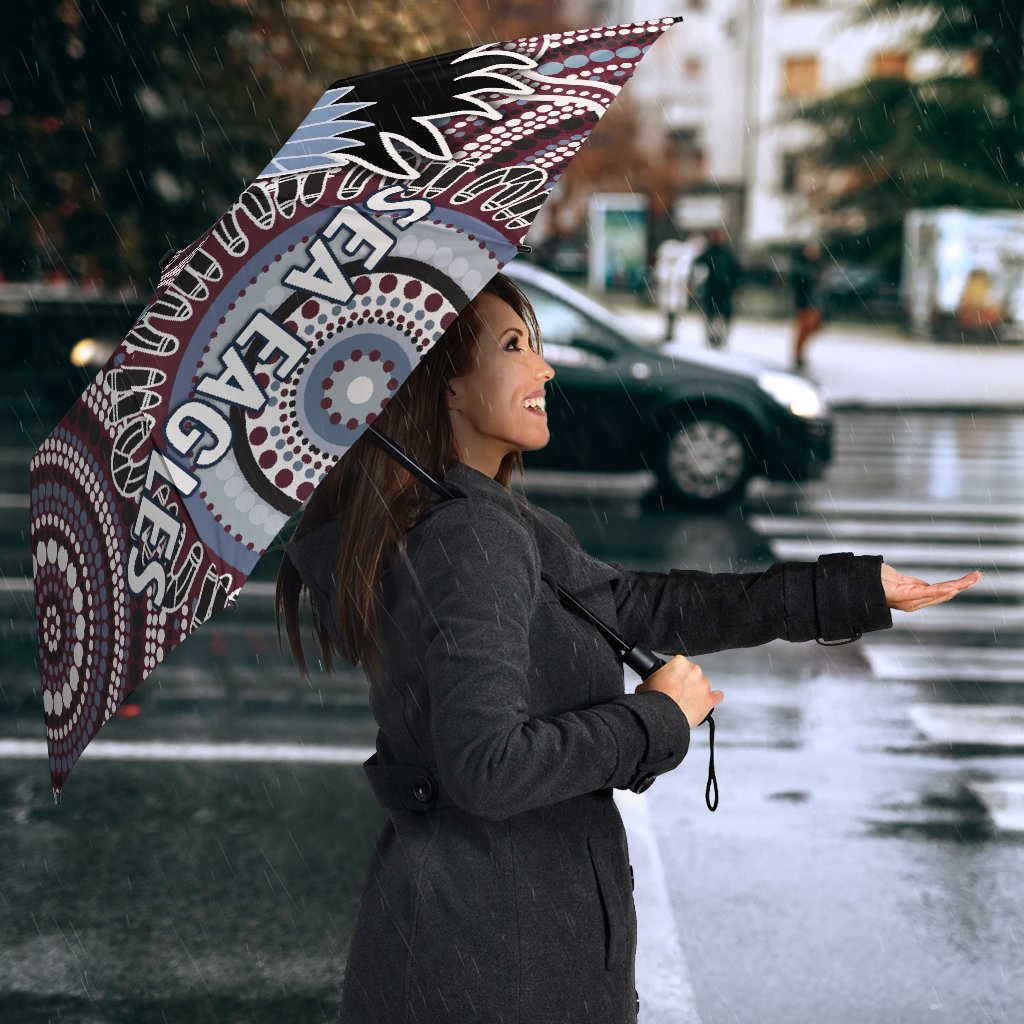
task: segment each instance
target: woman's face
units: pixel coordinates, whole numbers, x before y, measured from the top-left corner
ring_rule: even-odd
[[[460,460],[494,479],[502,459],[510,452],[544,448],[550,439],[546,413],[525,407],[524,401],[528,396],[544,397],[544,384],[554,376],[554,370],[530,345],[529,331],[524,321],[505,301],[489,293],[483,293],[478,300],[481,324],[470,372],[449,381],[448,406]]]

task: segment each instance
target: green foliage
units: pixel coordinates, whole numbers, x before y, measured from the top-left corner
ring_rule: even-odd
[[[936,13],[917,41],[918,46],[938,48],[951,56],[977,54],[976,75],[944,73],[923,81],[876,77],[802,108],[797,117],[818,127],[819,142],[804,151],[812,162],[826,171],[842,171],[845,185],[818,192],[820,207],[832,227],[826,234],[829,247],[848,256],[865,257],[895,273],[899,267],[904,216],[909,209],[950,205],[990,208],[1019,207],[1024,179],[1024,5],[997,0],[972,0],[942,9],[918,0],[875,0],[865,8],[863,17],[878,17],[917,7]]]
[[[368,0],[355,4],[269,0],[34,0],[7,6],[0,46],[0,182],[4,220],[0,222],[0,269],[10,280],[62,276],[82,282],[152,286],[163,252],[187,244],[209,227],[258,173],[327,86],[339,78],[469,43],[454,37],[446,2],[430,0],[414,5]]]

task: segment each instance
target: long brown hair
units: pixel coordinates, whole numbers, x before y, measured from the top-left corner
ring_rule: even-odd
[[[315,604],[310,600],[314,632],[320,647],[324,671],[331,672],[336,654],[352,665],[362,665],[368,677],[378,675],[381,665],[377,634],[382,608],[380,583],[395,557],[405,553],[405,533],[437,499],[436,492],[418,479],[364,430],[341,460],[327,474],[309,500],[291,538],[295,541],[330,520],[336,523],[342,538],[335,570],[337,625],[343,648],[337,652],[327,627],[318,617]],[[542,351],[539,327],[528,299],[510,278],[498,273],[482,289],[431,348],[374,420],[374,425],[436,478],[441,479],[458,458],[446,397],[449,380],[471,372],[477,339],[483,326],[479,298],[485,292],[503,300],[526,322],[535,350]],[[283,615],[291,654],[303,677],[309,678],[300,632],[299,605],[302,591],[307,590],[290,558],[282,556],[277,579],[275,613],[279,646],[282,650],[281,621]],[[502,458],[495,480],[508,488],[514,467],[523,475],[522,453],[514,451]]]

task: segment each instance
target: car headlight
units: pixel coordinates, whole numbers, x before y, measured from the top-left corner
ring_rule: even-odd
[[[802,378],[788,374],[768,371],[758,375],[758,385],[769,395],[796,416],[811,419],[823,417],[828,410],[828,402],[825,394]]]

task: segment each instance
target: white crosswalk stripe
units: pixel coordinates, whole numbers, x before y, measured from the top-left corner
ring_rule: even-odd
[[[1024,707],[1009,705],[965,705],[958,703],[912,704],[908,710],[913,723],[930,743],[954,746],[1013,748],[1024,751]]]
[[[1024,650],[980,647],[961,647],[945,645],[887,645],[870,643],[866,637],[862,649],[876,678],[895,681],[931,681],[1024,684]]]
[[[919,700],[905,708],[913,729],[928,755],[949,764],[949,771],[976,775],[979,750],[998,759],[966,784],[999,832],[1024,833],[1024,708],[1017,699],[1024,674],[1024,425],[999,433],[1000,442],[978,443],[968,424],[913,416],[889,421],[855,417],[837,418],[834,461],[823,480],[802,486],[797,509],[768,495],[758,512],[744,516],[747,524],[768,542],[777,560],[813,561],[823,553],[848,550],[858,554],[879,554],[898,571],[934,582],[956,578],[976,568],[987,574],[978,585],[953,601],[912,613],[893,611],[893,629],[868,635],[858,645],[876,679],[920,686]],[[962,687],[978,703],[953,703]],[[923,806],[920,811],[930,822],[938,810]]]

